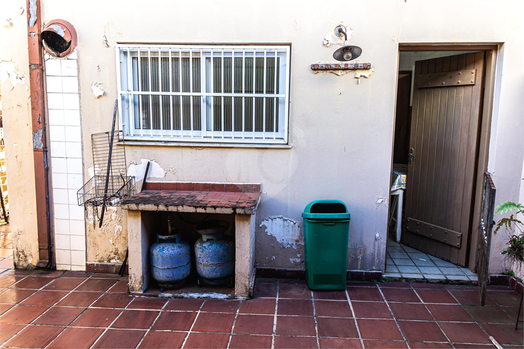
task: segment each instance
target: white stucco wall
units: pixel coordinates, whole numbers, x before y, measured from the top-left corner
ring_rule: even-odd
[[[70,21],[78,32],[78,51],[83,140],[89,140],[91,133],[110,130],[113,104],[116,97],[115,42],[157,43],[291,43],[291,64],[289,137],[291,149],[269,149],[127,146],[127,162],[140,164],[142,158],[154,160],[167,172],[162,180],[250,182],[263,183],[263,196],[257,216],[256,259],[260,266],[302,269],[303,252],[300,244],[283,246],[259,224],[270,217],[281,216],[297,222],[302,230],[301,212],[309,201],[324,198],[342,199],[351,213],[349,269],[382,270],[384,266],[391,157],[392,151],[399,43],[503,43],[497,80],[490,151],[489,171],[493,172],[498,189],[498,201],[519,200],[524,150],[522,146],[524,100],[523,96],[524,28],[521,24],[524,5],[520,0],[506,1],[499,6],[491,1],[414,0],[348,1],[331,7],[312,1],[197,1],[177,2],[129,0],[125,2],[93,0],[88,2],[56,0],[42,0],[43,21],[60,18]],[[353,75],[312,74],[310,63],[333,61],[331,56],[336,47],[322,47],[322,38],[342,21],[354,29],[350,43],[361,46],[363,51],[360,61],[372,63],[374,72],[358,84]],[[107,93],[97,100],[89,88],[93,82],[101,82]],[[491,272],[502,271],[502,258],[493,252]],[[85,172],[91,165],[91,144],[84,144]],[[501,235],[494,238],[494,250],[500,250],[505,242]],[[105,235],[99,234],[98,244]],[[106,36],[109,48],[103,43]]]

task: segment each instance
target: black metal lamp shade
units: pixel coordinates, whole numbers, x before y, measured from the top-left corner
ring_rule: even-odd
[[[362,51],[361,47],[355,46],[344,46],[344,47],[337,49],[333,54],[333,58],[339,61],[350,61],[357,58],[361,55]]]

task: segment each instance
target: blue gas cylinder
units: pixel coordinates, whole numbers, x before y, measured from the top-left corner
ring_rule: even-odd
[[[173,235],[157,235],[158,242],[151,245],[150,252],[150,260],[152,276],[155,281],[162,287],[176,286],[180,284],[189,276],[191,268],[191,249],[189,244],[181,240],[180,233]]]
[[[228,223],[221,221],[209,221],[197,227],[197,231],[203,235],[196,243],[194,247],[197,273],[207,283],[216,284],[220,284],[234,274],[235,266],[234,242],[229,238],[223,236],[223,232],[227,229]]]

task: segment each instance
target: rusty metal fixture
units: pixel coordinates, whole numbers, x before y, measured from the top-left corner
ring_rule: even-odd
[[[348,41],[346,29],[343,25],[339,25],[335,30],[336,36],[344,36],[344,47],[337,49],[333,54],[333,58],[339,61],[349,61],[357,58],[361,55],[362,51],[361,47],[350,45],[349,46]]]
[[[313,63],[315,64],[311,64],[311,70],[317,71],[318,70],[370,70],[371,68],[371,63],[335,63],[331,64],[327,63],[328,64],[320,63]]]
[[[48,22],[45,26],[42,32],[41,37],[44,49],[53,56],[58,57],[65,57],[73,52],[77,45],[77,34],[75,29],[72,24],[65,20],[60,19],[56,19]]]
[[[41,37],[40,0],[27,0],[28,36],[28,49],[30,84],[31,109],[33,140],[34,169],[35,177],[37,222],[39,254],[39,260],[36,266],[50,268],[54,266],[53,259],[53,246],[50,221],[49,196],[49,182],[47,162],[47,147],[45,127],[45,111],[44,76]]]

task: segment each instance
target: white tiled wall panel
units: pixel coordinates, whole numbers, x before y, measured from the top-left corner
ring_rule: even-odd
[[[78,70],[76,52],[65,59],[58,59],[46,55],[45,69],[46,73],[47,103],[48,109],[52,187],[56,257],[57,270],[85,270],[86,256],[86,245],[84,211],[77,203],[76,193],[83,184],[83,168],[78,78]]]

